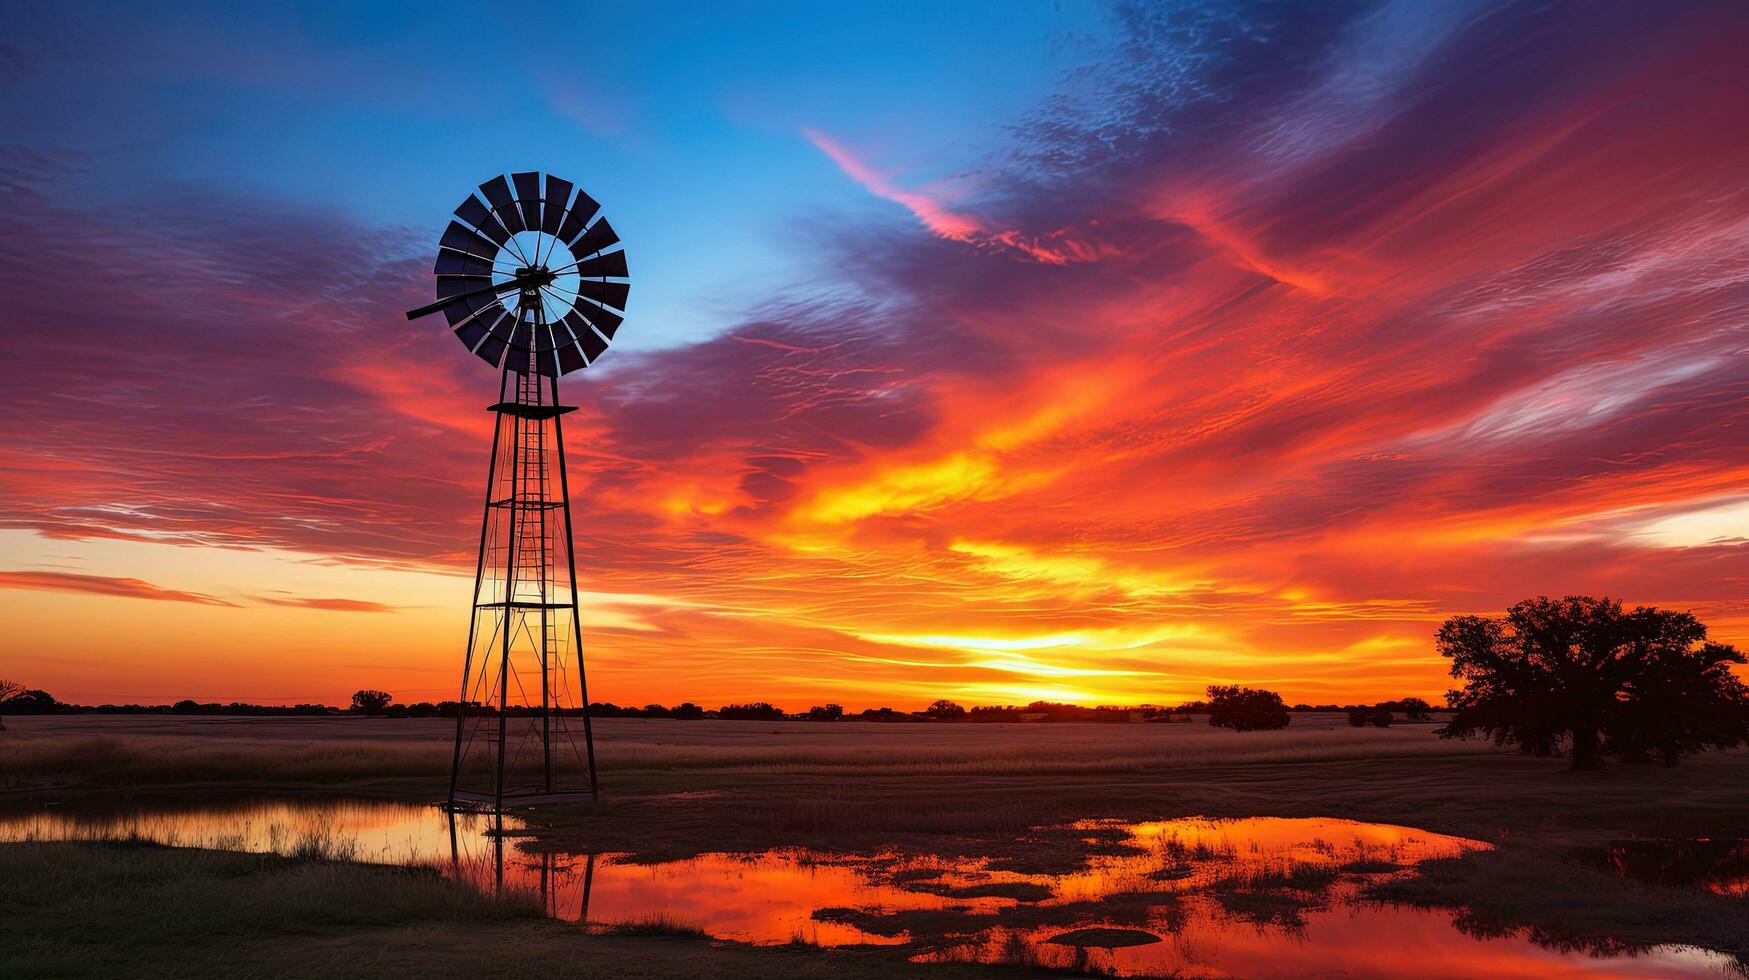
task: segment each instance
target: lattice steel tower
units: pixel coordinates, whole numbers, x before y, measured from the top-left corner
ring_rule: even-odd
[[[585,680],[569,488],[563,449],[562,417],[575,409],[559,402],[558,377],[593,363],[604,353],[621,323],[628,290],[626,257],[616,234],[590,196],[550,173],[520,173],[492,178],[462,202],[441,239],[435,268],[437,301],[407,314],[410,320],[440,311],[468,349],[501,370],[485,499],[468,642],[463,666],[449,800],[451,806],[510,806],[593,798],[598,790]]]

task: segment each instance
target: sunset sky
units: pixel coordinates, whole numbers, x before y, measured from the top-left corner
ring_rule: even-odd
[[[1693,610],[1726,642],[1749,643],[1749,28],[1740,4],[1089,4],[1014,3],[593,5],[571,12],[502,3],[469,11],[406,3],[344,13],[277,5],[13,8],[0,50],[0,256],[10,269],[0,336],[0,673],[74,702],[328,701],[374,686],[409,702],[456,696],[497,376],[434,323],[401,316],[430,298],[430,257],[455,201],[493,173],[540,168],[579,181],[626,240],[634,282],[626,327],[602,363],[565,378],[592,699],[919,707],[940,696],[968,703],[1178,703],[1215,681],[1263,685],[1302,702],[1441,696],[1449,684],[1431,635],[1444,616],[1496,612],[1526,595],[1585,593]]]

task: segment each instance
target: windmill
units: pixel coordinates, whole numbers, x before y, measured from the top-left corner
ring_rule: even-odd
[[[488,474],[451,776],[449,805],[504,807],[595,798],[598,788],[584,672],[572,521],[562,435],[562,417],[575,409],[559,402],[558,378],[599,360],[622,322],[629,287],[626,260],[617,235],[591,196],[556,175],[529,172],[495,176],[463,200],[440,239],[435,267],[437,301],[406,313],[410,320],[439,312],[467,349],[500,370],[499,397],[489,408],[496,420]]]

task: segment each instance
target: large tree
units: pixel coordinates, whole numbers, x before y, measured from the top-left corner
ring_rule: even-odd
[[[1518,603],[1502,618],[1458,615],[1443,624],[1436,635],[1439,652],[1452,661],[1450,670],[1465,686],[1447,695],[1455,716],[1438,732],[1443,738],[1485,736],[1502,745],[1517,744],[1525,754],[1550,755],[1567,746],[1575,769],[1597,768],[1605,754],[1636,761],[1655,757],[1672,766],[1684,754],[1710,747],[1731,747],[1749,739],[1749,690],[1730,670],[1746,658],[1732,647],[1706,641],[1706,628],[1690,613],[1643,607],[1626,610],[1616,600],[1571,596],[1560,599],[1539,597]]]
[[[361,713],[369,715],[379,715],[384,713],[392,701],[392,695],[386,692],[366,689],[358,691],[352,696],[350,710],[356,713]]]
[[[1229,728],[1238,732],[1281,729],[1289,725],[1292,718],[1281,697],[1274,692],[1237,686],[1210,685],[1207,689],[1210,726]]]

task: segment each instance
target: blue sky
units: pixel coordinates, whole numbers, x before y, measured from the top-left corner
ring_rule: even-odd
[[[22,14],[12,59],[18,85],[0,107],[0,125],[32,136],[32,147],[78,163],[67,184],[98,200],[160,182],[185,182],[302,207],[328,207],[435,241],[451,207],[480,180],[504,170],[549,169],[576,181],[600,200],[629,245],[637,327],[623,338],[629,349],[695,341],[725,328],[779,290],[816,274],[793,241],[796,216],[909,219],[900,207],[871,197],[801,135],[804,127],[828,133],[904,185],[922,184],[975,168],[1004,137],[1004,127],[1035,104],[1098,45],[1109,15],[1095,4],[1020,2],[975,4],[611,4],[574,7],[278,4],[203,4]]]

